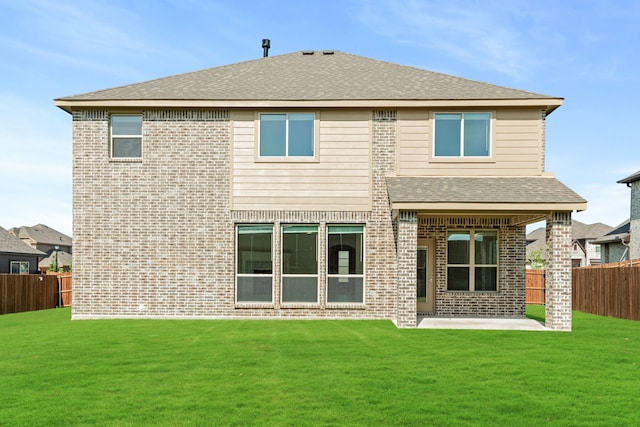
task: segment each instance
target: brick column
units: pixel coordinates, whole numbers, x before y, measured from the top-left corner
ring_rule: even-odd
[[[397,246],[398,279],[397,294],[396,323],[399,328],[417,327],[416,293],[417,241],[417,213],[409,211],[400,211],[398,215]]]
[[[547,266],[546,283],[546,327],[561,331],[571,331],[572,321],[572,286],[571,245],[572,237],[571,212],[553,212],[547,220],[546,231]]]

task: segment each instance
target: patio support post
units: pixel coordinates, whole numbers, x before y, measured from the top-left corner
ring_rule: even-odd
[[[571,331],[572,323],[572,280],[571,249],[572,235],[571,212],[553,212],[547,220],[546,231],[547,258],[546,263],[547,267],[546,280],[546,319],[545,323],[548,328],[561,331]]]
[[[400,328],[409,328],[417,326],[416,292],[417,244],[417,212],[411,211],[402,211],[398,212],[397,247],[398,283],[397,293],[396,324]]]

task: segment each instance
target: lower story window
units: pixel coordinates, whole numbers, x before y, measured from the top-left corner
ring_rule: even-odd
[[[272,243],[273,227],[269,225],[238,225],[237,230],[237,251],[236,258],[237,262],[236,271],[237,293],[236,298],[238,302],[273,302],[273,268]]]
[[[23,261],[11,261],[10,264],[10,270],[11,274],[29,274],[29,262]]]
[[[357,225],[328,225],[327,266],[327,303],[363,303],[364,274],[364,227]]]
[[[447,290],[452,291],[497,291],[497,273],[498,269],[497,260],[498,238],[496,230],[452,230],[448,232],[447,245]]]
[[[318,303],[318,225],[287,225],[282,227],[282,303]]]

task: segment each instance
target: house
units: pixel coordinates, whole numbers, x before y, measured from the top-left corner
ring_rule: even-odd
[[[611,231],[612,227],[601,222],[590,224],[585,224],[576,220],[572,220],[572,238],[571,263],[573,268],[600,264],[601,260],[600,246],[594,243],[598,237]],[[541,259],[545,259],[546,253],[545,228],[539,228],[526,235],[527,247],[527,259],[530,264],[535,261],[536,255]]]
[[[630,219],[617,226],[614,230],[598,238],[594,243],[599,244],[603,254],[603,262],[616,262],[628,260],[640,259],[640,171],[639,171],[617,182],[625,184],[631,188]]]
[[[630,225],[630,221],[626,220],[608,233],[599,237],[591,242],[592,244],[597,245],[601,248],[602,263],[611,263],[629,260]]]
[[[16,227],[8,230],[25,243],[32,247],[46,253],[46,256],[39,261],[39,270],[46,273],[52,263],[56,263],[59,270],[70,270],[72,263],[72,238],[43,224],[39,224],[31,227],[26,226]]]
[[[623,183],[631,188],[630,217],[630,225],[629,232],[630,236],[629,245],[629,259],[636,259],[640,258],[640,171],[639,171],[617,182],[619,183]]]
[[[38,261],[46,255],[41,251],[27,245],[4,228],[0,227],[0,274],[34,274],[38,273]]]
[[[467,317],[525,317],[525,225],[546,219],[548,281],[547,328],[571,330],[571,214],[587,207],[584,200],[544,170],[546,117],[562,104],[561,98],[497,86],[336,51],[302,51],[243,62],[125,86],[56,99],[54,104],[73,115],[74,279],[73,319],[126,317],[195,318],[271,318],[392,319],[398,327],[415,327],[420,316]]]

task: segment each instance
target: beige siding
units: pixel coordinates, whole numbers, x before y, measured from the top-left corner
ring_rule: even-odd
[[[322,210],[365,211],[371,209],[370,124],[370,111],[348,111],[342,112],[324,111],[317,114],[320,118],[319,133],[319,157],[317,162],[258,162],[255,157],[255,112],[233,113],[232,210]]]
[[[494,110],[493,145],[493,154],[491,160],[479,160],[444,161],[431,158],[432,144],[432,114],[427,111],[402,110],[398,112],[398,143],[397,172],[399,176],[477,176],[484,175],[507,176],[538,175],[542,174],[543,140],[542,111],[533,109]]]

